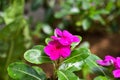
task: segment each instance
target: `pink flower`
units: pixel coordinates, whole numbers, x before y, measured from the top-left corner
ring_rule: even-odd
[[[112,72],[115,78],[120,78],[120,69],[117,69]]]
[[[104,66],[109,66],[113,64],[114,64],[115,60],[115,58],[113,58],[113,57],[108,55],[107,57],[106,55],[104,60],[98,60],[96,61],[99,65]]]
[[[113,76],[116,78],[120,78],[120,57],[114,58],[113,57],[108,55],[109,56],[106,56],[104,60],[97,60],[97,63],[100,65],[105,66],[109,66],[113,64],[115,69],[115,70],[112,71]]]
[[[120,78],[120,57],[117,57],[115,61],[114,67],[115,65],[116,70],[113,70],[113,74],[115,78]]]
[[[80,38],[79,40],[78,36],[75,36],[70,33],[66,30],[61,31],[60,29],[56,28],[54,34],[55,32],[55,36],[51,36],[52,39],[57,40],[63,45],[70,45],[74,42],[80,42]]]
[[[70,47],[70,45],[63,45],[58,42],[60,41],[54,40],[52,41],[50,41],[46,47],[44,49],[45,53],[49,56],[51,60],[56,60],[60,58],[61,57],[65,58],[69,56],[71,52]]]
[[[115,65],[114,63],[115,68],[120,68],[120,57],[117,57],[115,61]]]

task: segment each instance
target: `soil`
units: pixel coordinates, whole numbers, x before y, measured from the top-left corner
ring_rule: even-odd
[[[90,49],[92,53],[97,55],[102,58],[104,58],[105,55],[111,55],[115,57],[120,56],[120,34],[112,34],[104,35],[96,34],[92,35],[93,34],[89,35],[83,36],[83,41],[88,41],[90,44]]]

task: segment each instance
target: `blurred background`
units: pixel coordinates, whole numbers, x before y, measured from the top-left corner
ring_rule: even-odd
[[[0,80],[10,80],[7,74],[6,67],[12,62],[23,60],[23,55],[25,51],[35,45],[40,44],[44,44],[45,46],[45,38],[49,37],[54,34],[53,33],[54,29],[57,27],[63,30],[65,29],[69,31],[73,34],[82,36],[83,40],[82,39],[81,44],[86,46],[90,48],[92,53],[97,55],[102,58],[106,55],[119,56],[120,56],[120,0],[0,0]]]

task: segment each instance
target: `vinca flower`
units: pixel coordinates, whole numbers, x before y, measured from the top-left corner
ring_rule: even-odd
[[[74,42],[80,42],[80,39],[76,36],[73,35],[66,30],[63,30],[63,33],[60,29],[56,28],[58,29],[55,29],[54,33],[56,34],[53,36],[51,36],[52,40],[48,42],[47,46],[44,48],[44,52],[49,56],[51,60],[56,60],[60,58],[60,57],[65,58],[69,57],[71,52],[71,44]]]
[[[71,52],[70,47],[70,45],[63,45],[58,42],[60,41],[54,40],[52,41],[50,41],[46,47],[44,49],[45,53],[49,56],[50,56],[51,61],[52,60],[56,60],[60,58],[61,57],[65,58],[69,56]]]
[[[113,70],[113,72],[112,72],[115,78],[120,78],[120,69],[115,69],[117,70]]]
[[[97,63],[102,66],[108,66],[113,65],[113,66],[115,70],[112,71],[113,76],[116,78],[120,78],[120,57],[115,58],[111,56],[105,56],[105,59],[103,60],[97,60]]]
[[[114,64],[115,68],[120,68],[120,57],[117,57],[115,61],[115,66]]]
[[[107,57],[106,55],[104,60],[97,60],[97,63],[102,66],[109,66],[113,64],[114,64],[115,60],[115,58],[113,58],[113,57],[108,55]]]
[[[60,29],[56,28],[54,34],[55,32],[55,36],[51,36],[52,39],[57,40],[63,45],[70,45],[74,42],[80,42],[80,38],[79,40],[78,36],[73,35],[66,30],[61,31]]]
[[[115,65],[114,65],[116,69],[114,71],[113,69],[113,74],[115,78],[120,78],[120,57],[117,57],[115,63]]]

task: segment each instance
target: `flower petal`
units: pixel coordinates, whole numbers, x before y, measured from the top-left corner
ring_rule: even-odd
[[[115,62],[115,58],[109,55],[105,56],[105,61],[110,61],[114,63]]]
[[[54,33],[56,37],[57,36],[62,36],[62,31],[58,28],[56,28]]]
[[[65,58],[69,56],[71,51],[70,48],[70,44],[69,46],[65,46],[61,44],[60,44],[58,40],[52,40],[54,41],[50,41],[46,47],[44,48],[44,52],[47,53],[45,54],[49,56],[51,60],[56,60],[60,58],[61,57]]]
[[[64,38],[60,38],[59,41],[62,45],[70,45],[71,43],[68,39]]]
[[[115,62],[115,66],[116,68],[120,68],[120,57],[117,57]]]
[[[74,36],[66,30],[63,31],[63,36],[70,38],[72,38]]]
[[[53,51],[53,47],[52,47],[48,45],[48,47],[47,45],[44,49],[44,51],[49,57],[52,53],[51,52]]]
[[[54,40],[58,40],[59,38],[55,36],[51,36],[52,39]]]
[[[115,63],[115,58],[111,56],[107,55],[107,57],[106,55],[104,60],[97,60],[97,63],[102,66],[109,66]]]
[[[56,60],[60,58],[60,55],[58,51],[55,51],[57,52],[53,52],[50,56],[51,61],[52,60]]]
[[[120,78],[120,69],[116,69],[118,70],[115,70],[112,72],[115,78]]]
[[[104,66],[110,66],[112,64],[110,62],[102,60],[98,60],[96,61],[99,65]]]
[[[55,49],[53,44],[53,46],[51,45],[49,45],[45,47],[44,50],[45,53],[47,53],[45,54],[49,56],[51,60],[57,60],[60,56],[59,52],[57,52],[59,51]]]
[[[79,40],[78,36],[73,36],[72,41],[73,42],[80,42],[80,38]]]
[[[64,58],[68,57],[69,55],[70,57],[71,49],[70,51],[70,46],[68,46],[63,48],[62,48],[60,52],[61,56]]]

